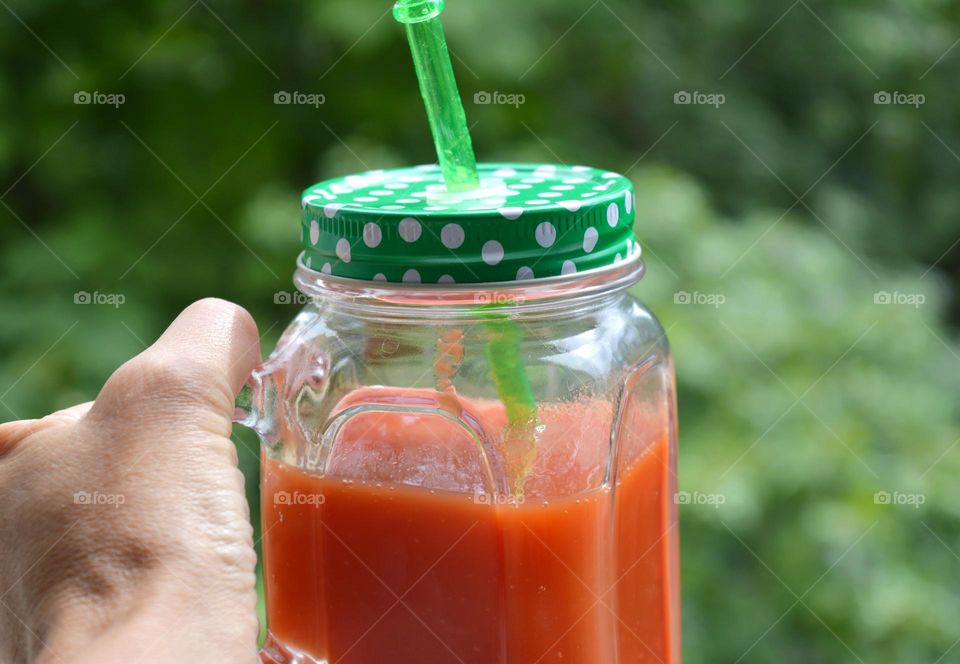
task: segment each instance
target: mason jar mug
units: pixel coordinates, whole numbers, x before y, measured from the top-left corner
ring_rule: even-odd
[[[672,362],[663,328],[629,292],[644,270],[633,228],[633,190],[620,175],[580,166],[482,164],[483,186],[480,194],[447,194],[436,166],[377,171],[322,183],[304,192],[303,248],[294,283],[309,300],[246,389],[237,418],[260,433],[263,564],[268,624],[264,662],[532,664],[680,662],[676,487],[676,416]]]

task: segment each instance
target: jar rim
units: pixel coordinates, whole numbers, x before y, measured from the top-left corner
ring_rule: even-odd
[[[639,254],[618,264],[568,275],[529,280],[468,284],[391,283],[354,279],[330,275],[307,267],[301,254],[297,261],[294,283],[299,290],[312,299],[332,296],[344,300],[365,301],[386,307],[392,312],[404,307],[468,308],[472,310],[478,306],[493,305],[502,310],[513,308],[550,307],[563,300],[585,300],[597,295],[612,294],[622,291],[637,283],[645,275],[645,264]]]

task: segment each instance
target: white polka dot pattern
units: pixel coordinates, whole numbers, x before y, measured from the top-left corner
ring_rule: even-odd
[[[633,235],[635,200],[630,182],[618,174],[582,166],[571,167],[548,164],[480,164],[481,188],[474,192],[448,193],[437,165],[371,171],[325,182],[308,189],[302,197],[304,264],[339,277],[397,283],[458,284],[537,279],[587,272],[639,257],[640,248]]]
[[[336,254],[339,259],[345,263],[349,263],[351,260],[351,246],[348,240],[344,238],[339,240],[336,245]]]
[[[461,225],[451,223],[444,226],[441,231],[441,240],[444,246],[449,249],[457,249],[464,244],[465,234]]]
[[[422,228],[420,223],[416,219],[410,218],[404,218],[399,224],[398,231],[402,239],[407,242],[410,243],[416,242],[420,237],[422,233]]]
[[[369,223],[364,226],[363,235],[364,242],[367,247],[374,248],[380,245],[382,238],[382,232],[379,226],[375,223]]]
[[[555,226],[549,222],[543,222],[535,229],[535,238],[537,243],[544,248],[549,248],[555,243],[557,234]]]
[[[591,253],[595,248],[599,239],[599,234],[595,227],[588,227],[584,233],[583,246],[584,253]]]
[[[607,223],[612,227],[616,226],[619,220],[619,208],[616,203],[611,203],[607,209]]]
[[[502,245],[496,240],[490,240],[483,245],[481,253],[483,261],[489,265],[494,266],[500,263],[504,256],[504,250]]]

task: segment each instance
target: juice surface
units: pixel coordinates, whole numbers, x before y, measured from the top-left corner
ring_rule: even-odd
[[[471,452],[477,442],[461,431],[415,415],[392,412],[357,419],[344,428],[337,443],[343,450],[323,476],[265,457],[262,478],[265,577],[270,641],[306,660],[336,664],[457,664],[634,664],[679,662],[677,557],[672,465],[668,430],[646,432],[644,445],[622,446],[637,452],[621,462],[614,487],[604,486],[601,460],[609,454],[610,409],[588,404],[542,411],[546,429],[538,445],[542,449],[522,500],[499,500],[483,491],[483,466]],[[476,407],[476,419],[496,424],[502,416],[494,407]]]

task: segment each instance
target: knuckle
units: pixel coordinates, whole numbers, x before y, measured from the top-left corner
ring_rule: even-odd
[[[191,304],[186,311],[208,320],[229,320],[234,325],[245,333],[256,335],[256,324],[250,313],[241,306],[229,301],[217,298],[205,298]]]
[[[205,373],[202,366],[185,358],[176,357],[172,358],[166,357],[162,358],[146,353],[124,364],[114,375],[111,380],[115,378],[120,382],[128,393],[132,392],[136,394],[161,397],[192,396],[202,384]]]
[[[106,402],[112,406],[111,411],[123,410],[140,407],[159,407],[165,404],[192,404],[210,407],[218,410],[232,405],[220,403],[218,396],[225,393],[220,378],[202,363],[183,356],[158,356],[148,351],[122,365],[108,380],[97,400],[101,406]]]

